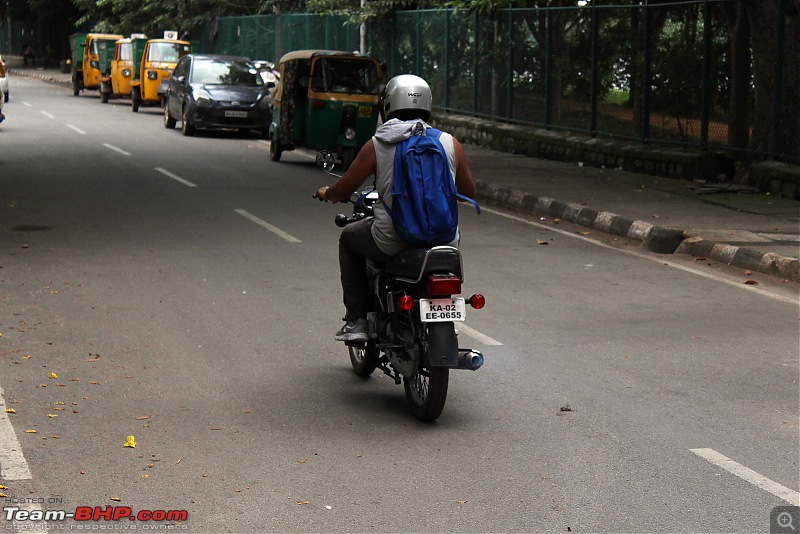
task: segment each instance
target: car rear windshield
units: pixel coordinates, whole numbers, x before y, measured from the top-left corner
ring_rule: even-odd
[[[194,65],[192,77],[192,81],[199,84],[214,85],[255,86],[259,86],[263,85],[263,80],[258,74],[255,68],[247,63],[218,60],[197,60]]]

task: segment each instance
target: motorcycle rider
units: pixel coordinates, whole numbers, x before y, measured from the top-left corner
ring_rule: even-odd
[[[431,127],[426,123],[431,114],[432,94],[426,80],[414,75],[404,74],[393,77],[387,84],[381,105],[382,116],[387,120],[376,131],[375,135],[361,149],[348,170],[333,185],[320,187],[317,194],[321,199],[335,203],[349,198],[371,175],[375,175],[375,184],[381,198],[373,207],[373,216],[347,225],[342,231],[339,242],[339,258],[343,300],[346,310],[346,324],[335,333],[335,339],[339,341],[367,341],[367,315],[370,299],[366,261],[386,262],[403,250],[414,247],[399,238],[384,204],[388,201],[390,206],[394,166],[394,155],[397,143],[409,138],[419,123],[426,129]],[[475,198],[476,189],[463,147],[453,135],[443,132],[440,139],[445,149],[458,192],[466,197]],[[460,237],[458,233],[452,242],[439,244],[457,246]]]

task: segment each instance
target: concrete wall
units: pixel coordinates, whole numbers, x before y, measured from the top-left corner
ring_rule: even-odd
[[[497,150],[536,157],[563,161],[578,162],[598,167],[619,168],[627,171],[688,180],[702,180],[714,183],[733,179],[735,168],[733,160],[721,154],[688,149],[650,146],[640,143],[622,142],[588,137],[536,128],[494,122],[474,117],[437,113],[431,119],[431,124],[455,135],[460,141]],[[765,192],[784,197],[800,200],[800,167],[775,162],[756,163],[749,169],[751,182]]]

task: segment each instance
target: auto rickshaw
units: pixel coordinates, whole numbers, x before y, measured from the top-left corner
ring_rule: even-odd
[[[131,84],[133,72],[132,38],[125,38],[115,41],[113,55],[110,64],[110,72],[102,77],[100,91],[101,103],[107,103],[110,97],[129,97],[131,92]]]
[[[162,105],[170,76],[180,58],[192,52],[192,46],[190,42],[181,40],[166,38],[162,39],[132,39],[132,52],[134,73],[131,85],[132,112],[138,112],[141,105]]]
[[[381,65],[377,59],[348,52],[321,50],[299,50],[284,55],[279,62],[280,81],[273,103],[273,111],[269,134],[271,141],[270,157],[274,161],[279,161],[283,151],[301,147],[319,151],[325,150],[336,154],[345,169],[349,167],[359,150],[374,134],[378,123]]]

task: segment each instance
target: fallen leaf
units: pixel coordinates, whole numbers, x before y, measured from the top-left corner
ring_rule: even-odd
[[[39,385],[41,386],[39,387],[47,387],[47,385],[43,383]]]
[[[693,258],[693,261],[706,261],[709,259],[706,257],[697,257]]]
[[[119,502],[122,500],[118,497],[111,497],[110,500],[112,501]]]
[[[0,493],[0,498],[6,498],[9,496],[4,493]]]
[[[751,275],[752,275],[752,271],[748,270],[744,271],[744,274],[748,276]]]
[[[47,417],[50,418],[55,418],[59,416],[56,414],[47,414]]]
[[[61,406],[66,404],[65,402],[61,401],[58,401],[54,402],[54,406],[55,405]]]
[[[11,488],[5,486],[1,484],[0,485],[0,490],[6,490]]]
[[[309,501],[299,501],[295,504],[300,505],[305,505],[309,504]]]
[[[139,420],[146,420],[152,417],[149,415],[142,415],[144,416],[139,416],[134,419]]]
[[[145,480],[149,478],[149,474],[144,474],[140,477]]]
[[[549,245],[549,243],[548,241],[540,240],[537,239],[537,245]]]
[[[580,232],[579,233],[579,234],[584,235],[589,235],[592,233],[589,231],[582,231]]]
[[[5,413],[14,414],[16,413],[15,409],[11,408],[5,410]]]
[[[469,501],[464,500],[460,500],[456,502],[459,504],[465,504]]]
[[[23,359],[30,359],[33,357],[30,355],[25,355],[24,354]]]
[[[51,436],[52,439],[60,439],[60,436],[56,435]]]
[[[50,379],[57,379],[58,377],[58,376],[55,372],[51,372],[49,376]]]
[[[130,436],[127,436],[126,442],[123,447],[133,448],[137,447],[136,446],[136,443],[133,435],[128,435]]]
[[[757,285],[760,283],[755,280],[751,279],[749,279],[744,282],[745,285]]]
[[[24,432],[32,434],[37,433],[37,431],[33,429],[29,429]]]

